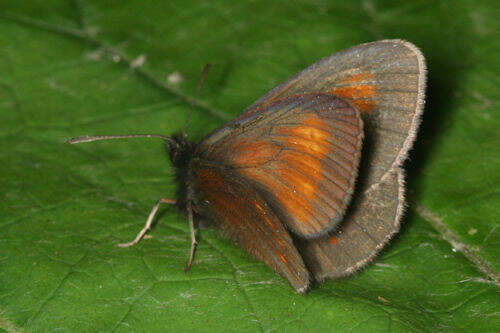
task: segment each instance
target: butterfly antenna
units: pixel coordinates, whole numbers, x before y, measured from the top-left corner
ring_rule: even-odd
[[[109,135],[87,136],[81,136],[70,139],[67,142],[71,144],[81,143],[86,142],[90,142],[102,140],[116,139],[137,138],[160,138],[164,140],[170,144],[176,145],[174,140],[167,136],[155,134],[136,134],[132,135]]]
[[[199,81],[196,92],[195,97],[192,101],[190,107],[186,120],[184,128],[184,136],[186,139],[187,135],[188,126],[191,114],[194,107],[195,102],[197,101],[200,90],[211,66],[211,64],[207,63],[204,68]]]

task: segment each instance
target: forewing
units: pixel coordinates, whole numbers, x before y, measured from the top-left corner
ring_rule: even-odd
[[[199,158],[217,162],[227,167],[253,185],[273,208],[283,222],[298,235],[308,238],[317,237],[334,228],[342,219],[353,192],[359,162],[362,139],[362,122],[358,111],[352,105],[341,98],[327,94],[302,94],[280,99],[268,104],[259,112],[235,120],[215,132],[201,143],[196,154]]]
[[[309,285],[309,274],[300,255],[294,245],[290,236],[279,219],[263,198],[244,180],[230,170],[218,165],[196,159],[191,162],[192,177],[195,191],[195,208],[199,213],[212,219],[227,237],[234,240],[249,253],[266,264],[287,279],[296,290],[301,293],[305,292]]]

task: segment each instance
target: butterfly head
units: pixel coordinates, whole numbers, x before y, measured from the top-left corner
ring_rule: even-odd
[[[171,140],[166,141],[166,146],[167,152],[172,163],[175,167],[180,168],[185,168],[188,164],[194,151],[195,145],[193,142],[187,140],[183,134],[174,134],[171,138]]]

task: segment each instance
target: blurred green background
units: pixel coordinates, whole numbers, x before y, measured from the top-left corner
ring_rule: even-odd
[[[79,0],[23,1],[2,0],[0,4],[0,252],[0,331],[162,331],[167,330],[310,331],[345,330],[368,331],[491,331],[499,329],[499,205],[499,163],[499,1],[320,1],[117,1]],[[305,296],[297,295],[285,280],[210,229],[202,231],[194,267],[187,275],[183,272],[190,240],[185,216],[165,207],[148,238],[133,248],[117,249],[112,244],[133,238],[157,198],[174,196],[173,173],[160,140],[109,142],[72,146],[64,143],[67,138],[83,134],[170,133],[181,129],[202,68],[209,61],[213,65],[193,114],[190,135],[197,140],[241,111],[269,89],[320,58],[353,45],[386,38],[403,38],[421,47],[429,66],[428,96],[423,125],[408,164],[409,206],[401,233],[372,265],[349,279],[317,285]]]

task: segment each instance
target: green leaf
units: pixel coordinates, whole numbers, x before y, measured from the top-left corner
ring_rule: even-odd
[[[4,0],[0,8],[0,157],[0,180],[3,188],[0,205],[0,329],[8,331],[120,331],[209,330],[273,331],[390,330],[397,331],[474,330],[492,331],[498,328],[499,243],[498,217],[499,203],[499,83],[497,1],[444,2],[427,0],[387,2],[377,1],[224,1],[110,1],[84,0],[39,2]],[[305,296],[296,294],[286,281],[211,230],[202,230],[194,268],[187,274],[182,271],[188,255],[189,235],[185,216],[165,207],[149,237],[133,248],[119,249],[113,245],[135,237],[157,197],[174,197],[173,171],[160,141],[148,140],[97,143],[72,147],[64,142],[69,137],[88,134],[171,133],[181,130],[202,68],[209,61],[213,65],[193,114],[189,132],[196,140],[234,116],[276,84],[320,58],[352,45],[385,38],[405,38],[422,48],[429,65],[429,85],[426,111],[416,147],[407,165],[410,203],[401,233],[372,265],[348,279],[317,285]]]

